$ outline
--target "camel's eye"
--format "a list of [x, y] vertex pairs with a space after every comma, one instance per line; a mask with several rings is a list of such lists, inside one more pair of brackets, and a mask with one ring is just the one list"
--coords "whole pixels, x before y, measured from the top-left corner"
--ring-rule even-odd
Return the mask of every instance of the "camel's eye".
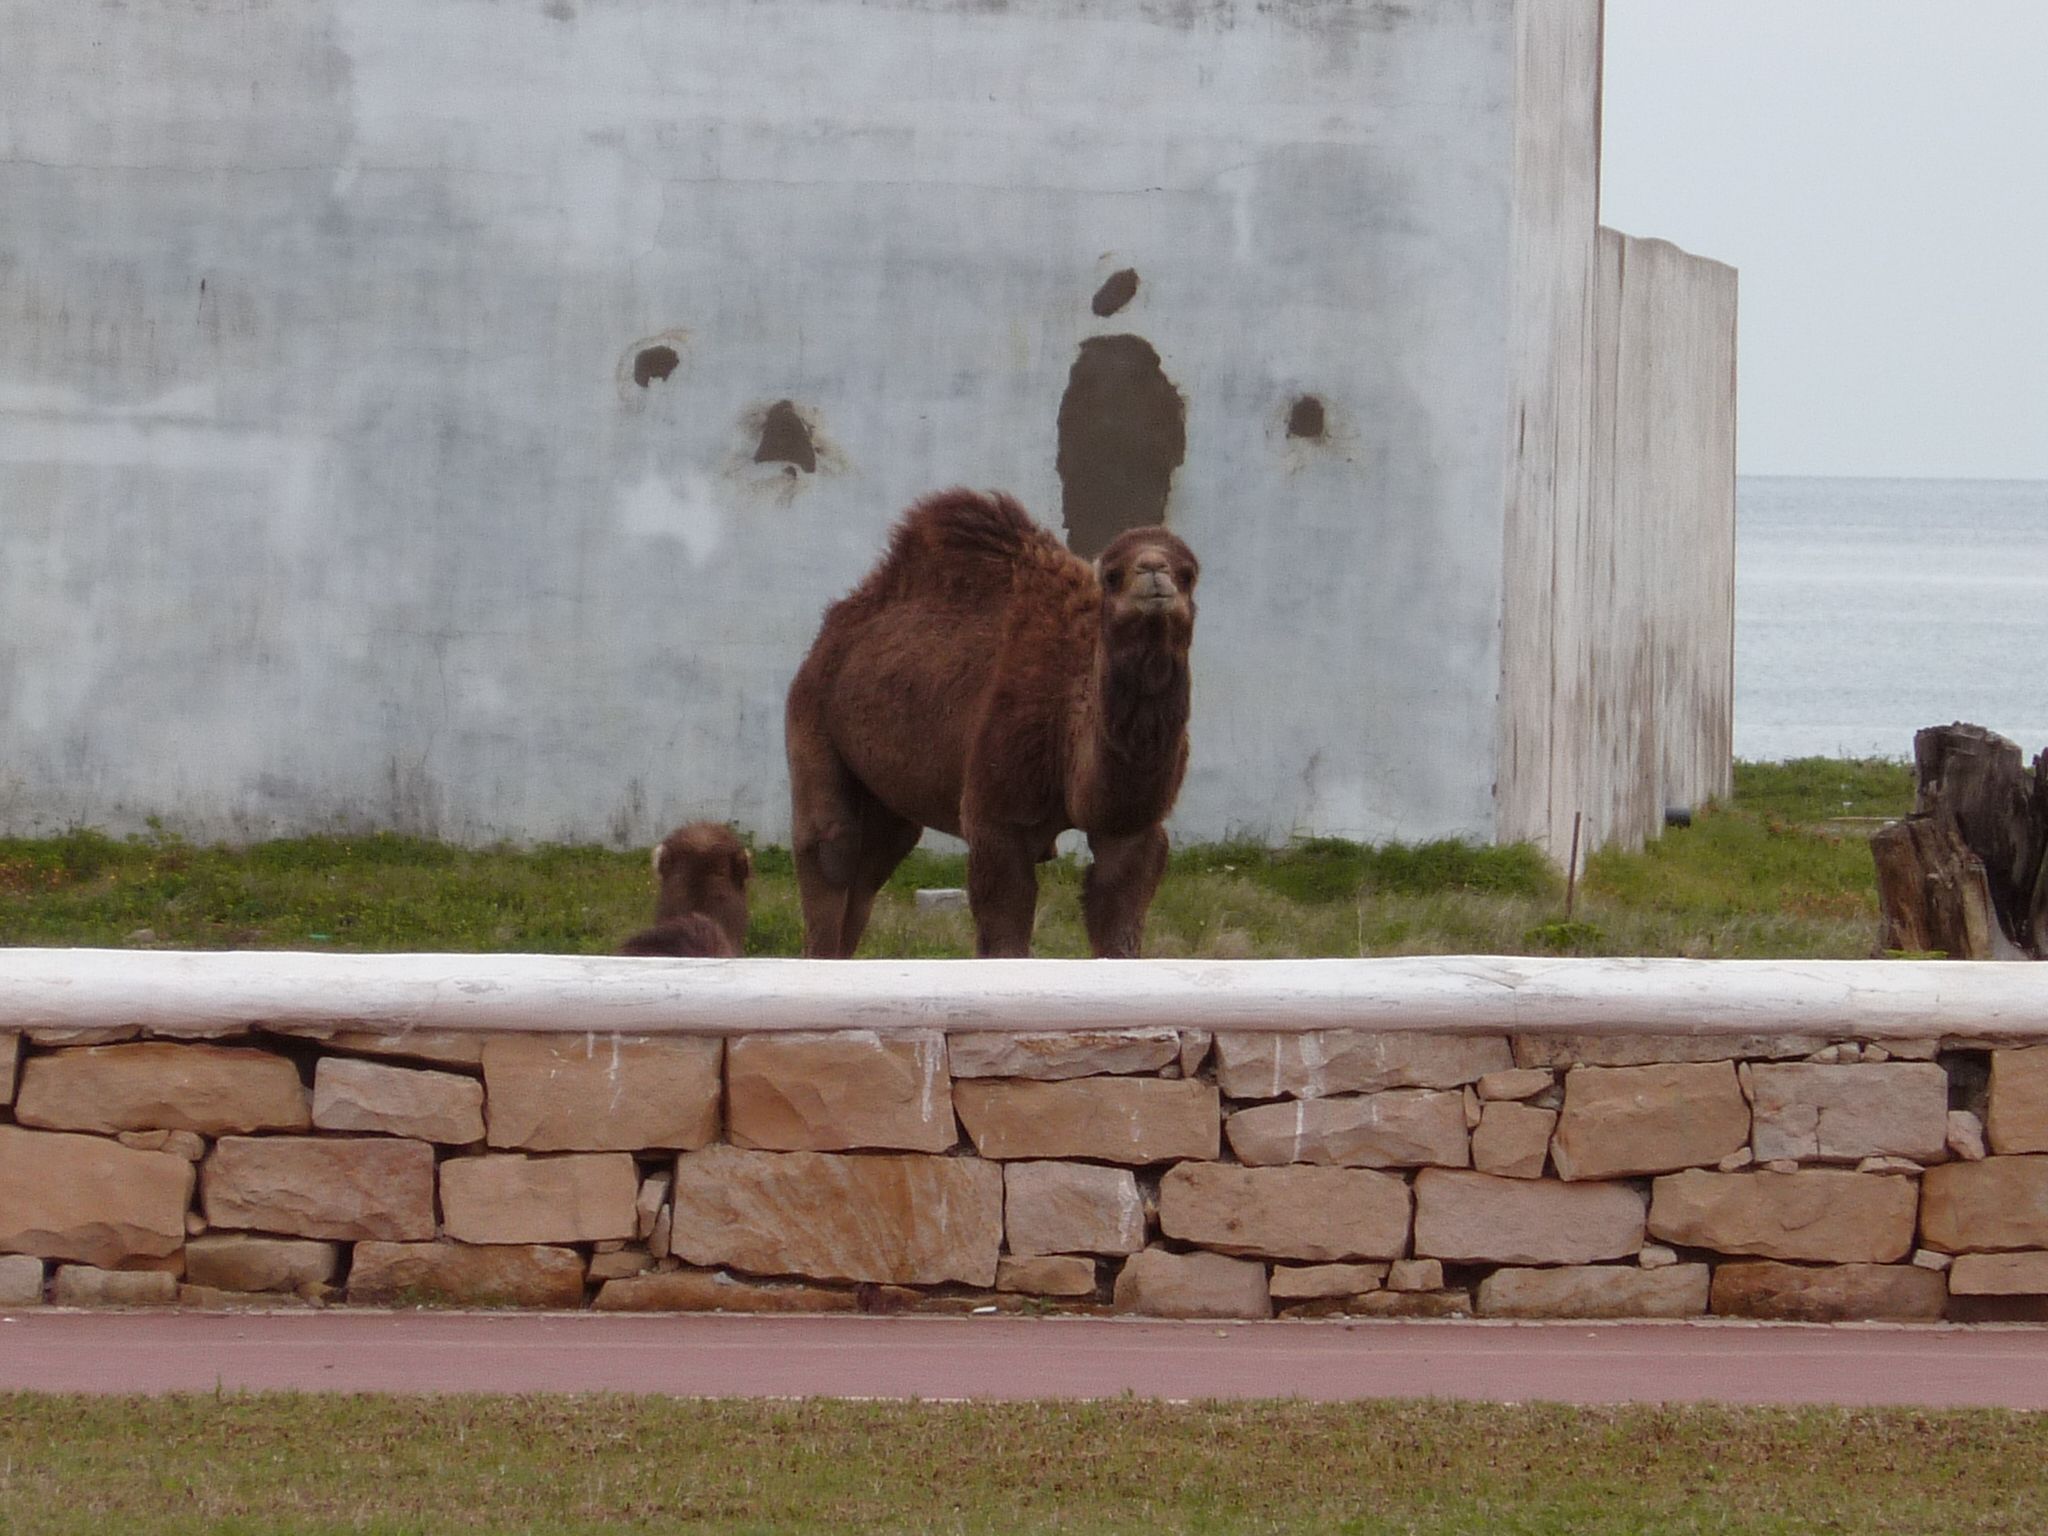
[[1192, 567], [1183, 567], [1175, 573], [1177, 584], [1184, 588], [1190, 588], [1194, 585], [1198, 575]]
[[1105, 572], [1104, 579], [1105, 585], [1109, 591], [1113, 593], [1120, 590], [1123, 583], [1123, 574], [1121, 570], [1111, 569]]

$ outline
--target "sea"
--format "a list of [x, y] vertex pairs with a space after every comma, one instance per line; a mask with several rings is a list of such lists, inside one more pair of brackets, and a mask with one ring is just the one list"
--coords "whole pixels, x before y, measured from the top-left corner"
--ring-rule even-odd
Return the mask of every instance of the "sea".
[[1734, 749], [1738, 759], [1773, 760], [1815, 755], [1911, 759], [1915, 730], [1962, 719], [2014, 738], [2029, 755], [2048, 748], [2048, 481], [1744, 477], [1737, 487]]

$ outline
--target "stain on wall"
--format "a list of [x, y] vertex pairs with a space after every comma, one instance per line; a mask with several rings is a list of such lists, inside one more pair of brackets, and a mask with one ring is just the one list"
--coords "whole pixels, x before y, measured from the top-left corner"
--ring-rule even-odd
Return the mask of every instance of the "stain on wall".
[[754, 457], [756, 463], [784, 463], [808, 473], [815, 473], [817, 466], [816, 448], [810, 428], [798, 413], [792, 401], [785, 399], [775, 403], [767, 411]]
[[675, 349], [665, 344], [643, 348], [636, 354], [633, 367], [633, 379], [636, 385], [645, 388], [652, 382], [668, 380], [678, 365], [679, 357]]
[[1320, 399], [1313, 395], [1303, 395], [1294, 401], [1289, 414], [1286, 434], [1291, 438], [1319, 440], [1324, 437], [1326, 428], [1325, 409]]
[[1165, 373], [1156, 350], [1140, 336], [1114, 335], [1083, 340], [1059, 408], [1057, 471], [1061, 481], [1063, 516], [1070, 548], [1091, 559], [1124, 530], [1164, 522], [1172, 476], [1185, 457], [1185, 400]]
[[1094, 314], [1101, 317], [1111, 316], [1123, 308], [1135, 295], [1140, 281], [1134, 269], [1126, 268], [1114, 273], [1102, 283], [1093, 298], [1091, 306]]

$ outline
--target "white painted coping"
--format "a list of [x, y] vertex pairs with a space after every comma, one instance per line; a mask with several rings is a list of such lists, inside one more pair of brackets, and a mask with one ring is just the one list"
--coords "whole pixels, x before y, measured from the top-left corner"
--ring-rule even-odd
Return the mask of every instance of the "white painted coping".
[[2048, 1037], [2048, 966], [2040, 963], [1432, 957], [1242, 961], [692, 960], [497, 954], [367, 954], [0, 949], [0, 1029], [141, 1026], [167, 1034], [246, 1024], [454, 1030], [724, 1034], [852, 1028], [1011, 1032], [1153, 1026], [1294, 1032], [1337, 1027], [1472, 1033], [1834, 1034], [1867, 1038]]

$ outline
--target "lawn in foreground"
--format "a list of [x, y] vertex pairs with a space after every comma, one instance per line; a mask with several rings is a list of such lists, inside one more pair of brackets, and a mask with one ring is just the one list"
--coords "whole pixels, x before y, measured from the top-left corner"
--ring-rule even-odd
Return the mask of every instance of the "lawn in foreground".
[[235, 1395], [154, 1399], [0, 1396], [0, 1528], [18, 1536], [75, 1536], [121, 1529], [184, 1536], [258, 1532], [1116, 1532], [1575, 1533], [2018, 1532], [2048, 1529], [2048, 1418], [1999, 1412], [1513, 1407], [1429, 1403], [1170, 1405], [1144, 1403], [973, 1405], [701, 1402], [597, 1397], [421, 1398]]
[[[1152, 956], [1258, 957], [1448, 953], [1547, 953], [1846, 958], [1868, 956], [1878, 927], [1874, 875], [1866, 840], [1871, 818], [1902, 813], [1911, 804], [1911, 771], [1901, 764], [1817, 760], [1737, 767], [1735, 796], [1638, 853], [1600, 853], [1589, 861], [1569, 917], [1562, 878], [1535, 849], [1446, 843], [1370, 848], [1327, 838], [1280, 849], [1217, 844], [1180, 849], [1149, 919], [1145, 951]], [[585, 847], [475, 850], [387, 835], [280, 840], [240, 849], [198, 846], [167, 836], [121, 840], [82, 831], [52, 840], [0, 840], [0, 944], [603, 953], [646, 921], [652, 893], [644, 852]], [[973, 952], [966, 915], [918, 913], [914, 889], [964, 884], [964, 859], [919, 852], [906, 862], [880, 900], [862, 954], [871, 957], [958, 956]], [[789, 956], [802, 945], [797, 896], [786, 850], [758, 849], [749, 953]], [[1061, 860], [1042, 869], [1037, 954], [1085, 955], [1076, 864]]]

